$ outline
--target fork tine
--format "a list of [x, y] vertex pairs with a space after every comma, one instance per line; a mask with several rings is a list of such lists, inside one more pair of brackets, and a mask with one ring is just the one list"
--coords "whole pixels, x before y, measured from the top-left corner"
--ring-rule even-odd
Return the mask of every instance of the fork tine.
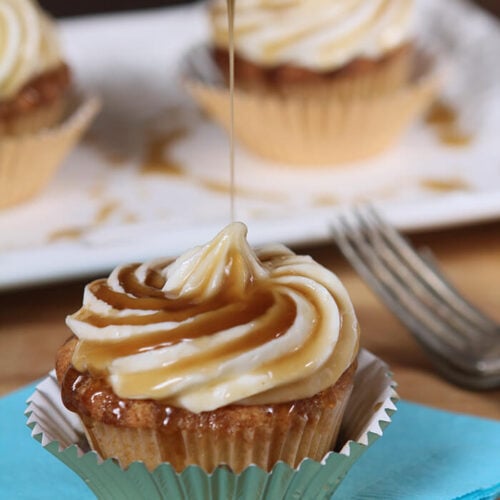
[[[414, 251], [404, 238], [399, 235], [393, 228], [383, 222], [377, 214], [373, 217], [374, 210], [365, 211], [360, 210], [356, 212], [358, 216], [372, 236], [372, 242], [383, 255], [388, 253], [390, 257], [389, 264], [395, 259], [399, 260], [399, 265], [395, 264], [393, 268], [413, 291], [417, 295], [433, 309], [435, 314], [441, 317], [448, 323], [455, 327], [457, 334], [469, 340], [472, 348], [480, 346], [477, 341], [478, 333], [491, 338], [496, 335], [495, 330], [485, 328], [483, 324], [479, 324], [471, 319], [469, 315], [464, 313], [456, 303], [447, 296], [443, 297], [441, 290], [447, 291], [447, 287], [439, 286], [437, 276]], [[433, 279], [429, 284], [429, 277]]]
[[338, 245], [358, 271], [382, 297], [386, 303], [416, 336], [424, 346], [430, 347], [444, 358], [449, 359], [450, 349], [453, 349], [453, 360], [457, 366], [468, 371], [473, 371], [475, 366], [468, 357], [463, 354], [467, 349], [467, 345], [462, 337], [456, 336], [454, 332], [442, 318], [436, 317], [433, 311], [417, 297], [413, 293], [400, 278], [398, 274], [393, 274], [393, 266], [388, 266], [387, 260], [382, 260], [373, 248], [371, 242], [366, 240], [366, 234], [362, 232], [363, 227], [358, 219], [354, 225], [348, 217], [341, 215], [333, 227], [333, 231], [336, 237]]
[[476, 307], [468, 301], [463, 298], [453, 285], [449, 282], [440, 269], [431, 250], [426, 247], [418, 251], [418, 254], [433, 275], [436, 282], [436, 290], [442, 291], [443, 296], [452, 302], [455, 302], [455, 306], [475, 324], [481, 327], [481, 330], [488, 334], [499, 335], [499, 329], [497, 324], [483, 313]]
[[[447, 335], [448, 341], [458, 347], [458, 339], [461, 338], [470, 343], [475, 340], [475, 329], [468, 323], [464, 323], [463, 319], [445, 303], [443, 303], [433, 290], [428, 288], [421, 278], [418, 272], [409, 266], [402, 255], [387, 241], [383, 232], [377, 223], [366, 217], [362, 211], [357, 211], [355, 215], [363, 226], [371, 244], [380, 258], [391, 271], [399, 280], [428, 310], [432, 314], [448, 326], [453, 326], [455, 330], [447, 329], [454, 332]], [[461, 347], [464, 348], [463, 342]]]
[[385, 222], [372, 206], [366, 207], [366, 213], [371, 223], [377, 226], [381, 232], [406, 262], [409, 267], [420, 277], [422, 282], [432, 290], [437, 298], [442, 302], [446, 304], [474, 328], [480, 330], [486, 335], [498, 335], [498, 328], [496, 324], [482, 313], [474, 306], [463, 298], [458, 292], [444, 277], [430, 255], [430, 251], [427, 251], [427, 256], [419, 255], [403, 237], [391, 226]]

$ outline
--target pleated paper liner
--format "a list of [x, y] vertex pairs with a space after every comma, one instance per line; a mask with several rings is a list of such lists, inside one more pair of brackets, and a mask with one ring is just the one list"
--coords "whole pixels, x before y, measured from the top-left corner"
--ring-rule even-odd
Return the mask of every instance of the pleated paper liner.
[[12, 136], [5, 136], [0, 138], [0, 209], [23, 201], [30, 198], [42, 189], [50, 180], [63, 160], [80, 138], [98, 111], [100, 106], [99, 101], [95, 98], [76, 98], [69, 106], [67, 118], [59, 125], [36, 132]]
[[[366, 159], [384, 151], [396, 142], [404, 132], [429, 106], [435, 97], [440, 84], [430, 59], [417, 51], [411, 77], [407, 83], [396, 90], [370, 93], [366, 91], [366, 79], [361, 93], [359, 85], [354, 85], [350, 94], [344, 84], [340, 93], [323, 88], [316, 95], [309, 92], [302, 96], [295, 93], [288, 95], [247, 91], [239, 89], [235, 90], [235, 138], [251, 151], [267, 159], [285, 164], [310, 166], [333, 165]], [[186, 88], [204, 111], [228, 131], [230, 126], [229, 90], [225, 84], [206, 47], [198, 47], [187, 54], [183, 69], [183, 74]]]
[[39, 441], [43, 447], [76, 472], [99, 498], [112, 500], [172, 499], [201, 500], [207, 498], [224, 500], [229, 499], [301, 499], [308, 500], [329, 499], [348, 471], [359, 457], [383, 432], [396, 408], [397, 395], [386, 364], [367, 351], [361, 351], [352, 394], [345, 413], [341, 429], [338, 451], [330, 451], [320, 462], [308, 459], [303, 460], [298, 467], [293, 468], [282, 462], [278, 462], [269, 473], [254, 465], [250, 465], [237, 475], [222, 464], [209, 474], [197, 466], [190, 466], [179, 473], [168, 463], [162, 464], [152, 472], [141, 462], [135, 462], [125, 469], [112, 459], [102, 460], [96, 452], [90, 451], [79, 418], [64, 408], [61, 402], [58, 384], [53, 373], [40, 384], [28, 402], [27, 414], [33, 437]]
[[286, 404], [222, 408], [206, 414], [183, 416], [169, 414], [168, 432], [163, 428], [120, 427], [86, 416], [82, 417], [85, 433], [92, 448], [103, 457], [115, 457], [123, 468], [138, 460], [142, 460], [151, 471], [168, 458], [171, 466], [179, 473], [193, 463], [210, 473], [223, 462], [236, 473], [243, 471], [249, 464], [255, 464], [268, 472], [280, 459], [295, 468], [305, 458], [321, 460], [331, 447], [331, 443], [336, 441], [344, 412], [352, 390], [357, 364], [353, 363], [334, 385], [315, 397]]

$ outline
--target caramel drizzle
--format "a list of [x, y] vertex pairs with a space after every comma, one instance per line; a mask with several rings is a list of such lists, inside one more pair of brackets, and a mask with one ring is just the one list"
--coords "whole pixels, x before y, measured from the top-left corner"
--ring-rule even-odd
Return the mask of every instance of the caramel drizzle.
[[234, 86], [235, 82], [234, 67], [235, 40], [234, 39], [234, 20], [235, 0], [227, 0], [229, 45], [229, 80], [230, 102], [230, 168], [230, 215], [232, 223], [235, 219], [235, 163], [234, 140]]
[[[170, 347], [183, 342], [188, 343], [242, 325], [250, 325], [248, 332], [241, 336], [199, 352], [172, 361], [160, 367], [138, 372], [120, 374], [121, 384], [136, 394], [153, 394], [164, 389], [187, 374], [197, 371], [213, 370], [217, 365], [268, 343], [284, 335], [294, 323], [297, 313], [295, 302], [271, 280], [264, 280], [251, 284], [250, 290], [235, 297], [233, 288], [227, 283], [215, 297], [205, 302], [197, 303], [183, 299], [170, 299], [161, 289], [154, 286], [164, 284], [164, 279], [155, 268], [149, 269], [142, 282], [135, 276], [139, 264], [132, 264], [121, 269], [117, 277], [122, 291], [113, 290], [107, 280], [98, 280], [88, 285], [92, 294], [116, 310], [130, 309], [130, 313], [125, 316], [102, 316], [84, 308], [75, 315], [76, 319], [98, 327], [129, 325], [146, 325], [165, 322], [187, 322], [165, 328], [118, 340], [80, 340], [73, 355], [73, 366], [80, 372], [88, 371], [95, 376], [106, 376], [113, 361], [125, 357]], [[316, 318], [303, 345], [262, 368], [273, 372], [281, 367], [303, 366], [309, 357], [309, 351], [314, 349], [315, 338], [322, 325], [318, 308], [314, 298], [305, 285], [294, 283], [286, 286], [308, 299], [316, 310]], [[134, 311], [152, 310], [151, 314], [135, 314]], [[281, 271], [277, 270], [276, 277], [287, 273], [286, 266]]]
[[222, 344], [208, 351], [197, 354], [178, 360], [174, 361], [166, 366], [147, 372], [126, 373], [121, 375], [122, 384], [127, 386], [134, 394], [149, 393], [164, 389], [184, 376], [194, 371], [201, 372], [213, 369], [218, 365], [229, 359], [234, 359], [239, 355], [254, 349], [284, 335], [292, 325], [296, 315], [295, 309], [288, 307], [275, 307], [266, 319], [244, 336]]
[[[171, 328], [150, 332], [118, 341], [81, 341], [75, 355], [76, 364], [81, 365], [89, 364], [94, 370], [103, 370], [115, 359], [141, 353], [172, 346], [181, 342], [188, 342], [206, 336], [256, 320], [272, 309], [272, 321], [267, 321], [266, 326], [269, 330], [271, 338], [275, 335], [274, 331], [281, 331], [279, 315], [289, 309], [293, 309], [283, 297], [274, 298], [272, 294], [265, 290], [256, 290], [247, 300], [234, 303], [227, 303], [223, 300], [220, 307], [212, 311], [210, 307], [216, 307], [220, 304], [210, 304], [188, 309], [189, 312], [182, 311], [183, 319], [194, 318]], [[125, 318], [120, 318], [119, 324], [127, 324], [136, 325], [153, 323], [149, 316], [133, 316]], [[155, 320], [179, 322], [179, 314], [163, 312], [155, 313]], [[100, 325], [104, 326], [115, 325], [118, 321], [100, 317]], [[270, 340], [260, 336], [263, 342]], [[252, 343], [248, 340], [243, 342], [247, 344]]]

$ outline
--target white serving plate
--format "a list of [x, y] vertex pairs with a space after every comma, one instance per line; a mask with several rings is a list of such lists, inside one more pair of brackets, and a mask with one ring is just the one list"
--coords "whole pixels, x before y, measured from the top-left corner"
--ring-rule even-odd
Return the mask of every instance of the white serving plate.
[[[86, 140], [75, 149], [47, 189], [33, 201], [0, 212], [0, 290], [105, 272], [122, 261], [138, 261], [158, 256], [173, 256], [191, 246], [209, 240], [229, 219], [229, 180], [228, 139], [223, 131], [200, 115], [182, 87], [178, 74], [184, 53], [209, 37], [203, 5], [64, 20], [61, 24], [63, 45], [82, 90], [101, 96], [105, 107]], [[250, 241], [257, 245], [272, 241], [299, 244], [326, 241], [329, 237], [329, 223], [343, 204], [371, 200], [401, 230], [417, 230], [468, 223], [500, 217], [500, 84], [500, 68], [497, 60], [500, 53], [500, 27], [494, 19], [463, 0], [419, 0], [419, 38], [437, 54], [445, 84], [443, 93], [460, 114], [460, 127], [474, 138], [466, 147], [451, 147], [441, 143], [431, 126], [417, 122], [398, 145], [385, 154], [365, 162], [332, 168], [292, 168], [263, 161], [237, 146], [236, 153], [236, 218], [248, 224]], [[159, 160], [169, 173], [150, 173]], [[149, 146], [156, 136], [164, 141], [154, 149]]]

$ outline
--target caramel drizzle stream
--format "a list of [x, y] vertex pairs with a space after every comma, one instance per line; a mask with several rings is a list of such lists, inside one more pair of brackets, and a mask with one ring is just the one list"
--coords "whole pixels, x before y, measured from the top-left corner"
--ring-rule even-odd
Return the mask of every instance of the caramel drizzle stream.
[[234, 161], [235, 157], [234, 150], [234, 44], [234, 10], [235, 0], [227, 0], [228, 14], [229, 49], [229, 80], [230, 102], [230, 183], [230, 212], [231, 222], [235, 221], [235, 170]]

